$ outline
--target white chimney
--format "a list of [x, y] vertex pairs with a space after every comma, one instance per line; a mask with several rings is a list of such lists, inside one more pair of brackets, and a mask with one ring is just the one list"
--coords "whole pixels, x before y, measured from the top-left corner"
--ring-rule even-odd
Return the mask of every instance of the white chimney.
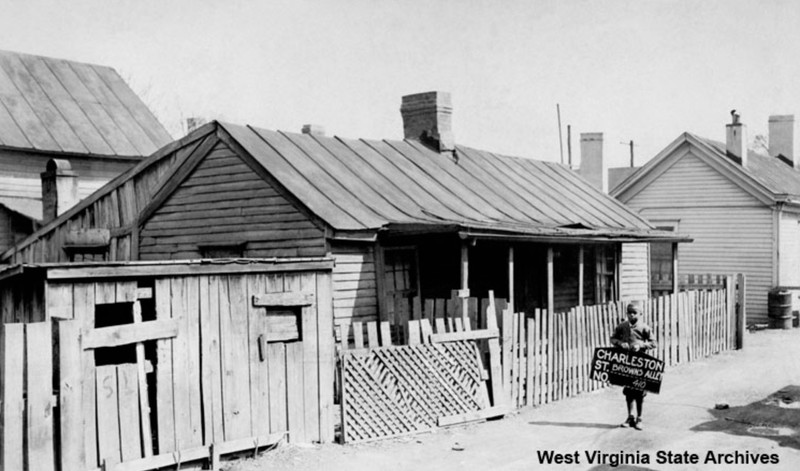
[[453, 151], [455, 147], [452, 129], [452, 107], [450, 94], [446, 92], [434, 91], [402, 96], [401, 112], [404, 128], [404, 139], [415, 139], [433, 145], [438, 152]]
[[605, 193], [608, 193], [608, 167], [603, 155], [603, 133], [596, 132], [594, 133], [580, 133], [580, 143], [581, 161], [579, 170], [579, 174], [599, 190]]
[[46, 165], [46, 171], [40, 174], [41, 178], [42, 188], [43, 222], [45, 224], [62, 214], [78, 202], [78, 178], [76, 173], [72, 171], [70, 163], [66, 160], [62, 159], [50, 159]]
[[794, 158], [794, 136], [795, 122], [794, 115], [771, 115], [768, 122], [769, 126], [769, 133], [768, 140], [770, 157], [781, 157], [794, 168], [798, 168], [798, 162]]
[[740, 115], [733, 110], [731, 112], [732, 118], [732, 122], [726, 125], [726, 150], [727, 154], [744, 167], [747, 165], [747, 145], [746, 126], [740, 122]]

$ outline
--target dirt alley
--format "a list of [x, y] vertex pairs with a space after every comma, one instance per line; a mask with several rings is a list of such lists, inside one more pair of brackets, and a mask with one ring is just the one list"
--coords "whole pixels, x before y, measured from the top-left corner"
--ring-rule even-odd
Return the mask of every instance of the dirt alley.
[[[649, 394], [645, 402], [644, 431], [617, 427], [625, 416], [624, 400], [618, 387], [581, 395], [537, 408], [526, 408], [503, 419], [440, 430], [431, 433], [361, 445], [282, 446], [259, 457], [228, 462], [225, 468], [232, 471], [281, 470], [420, 470], [629, 469], [696, 469], [701, 470], [743, 469], [800, 470], [800, 388], [786, 388], [800, 385], [800, 328], [786, 331], [771, 330], [745, 334], [745, 350], [727, 352], [695, 362], [670, 368], [666, 371], [660, 395]], [[737, 452], [778, 454], [779, 464], [724, 464], [702, 463], [708, 452], [732, 453]], [[638, 453], [650, 456], [650, 463], [615, 467], [588, 463], [584, 453], [596, 450], [605, 453]], [[537, 452], [545, 450], [567, 453], [579, 452], [580, 464], [540, 464]], [[656, 464], [658, 450], [699, 455], [700, 464]], [[713, 410], [716, 403], [728, 403], [729, 410]]]

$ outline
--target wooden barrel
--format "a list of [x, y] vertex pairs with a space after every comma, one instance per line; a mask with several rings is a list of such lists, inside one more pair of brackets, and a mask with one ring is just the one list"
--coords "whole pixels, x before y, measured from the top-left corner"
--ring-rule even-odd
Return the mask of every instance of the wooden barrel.
[[780, 329], [790, 329], [792, 326], [792, 292], [775, 288], [768, 293], [768, 315], [771, 328]]

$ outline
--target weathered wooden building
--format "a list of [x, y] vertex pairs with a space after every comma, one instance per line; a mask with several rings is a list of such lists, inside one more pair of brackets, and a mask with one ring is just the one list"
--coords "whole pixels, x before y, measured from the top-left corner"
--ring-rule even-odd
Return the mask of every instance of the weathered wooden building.
[[155, 153], [1, 256], [5, 263], [27, 263], [93, 260], [171, 260], [204, 258], [330, 256], [335, 259], [333, 304], [337, 323], [375, 319], [403, 320], [416, 296], [425, 299], [447, 297], [456, 289], [461, 297], [484, 297], [490, 288], [522, 310], [546, 307], [557, 309], [640, 296], [642, 281], [622, 273], [622, 244], [661, 241], [674, 245], [682, 238], [655, 229], [633, 211], [596, 189], [562, 165], [496, 154], [454, 144], [450, 124], [451, 107], [448, 94], [433, 92], [403, 97], [405, 140], [373, 140], [327, 137], [312, 125], [299, 134], [214, 122], [204, 126]]
[[[34, 231], [42, 221], [61, 212], [173, 139], [138, 96], [129, 87], [115, 70], [109, 67], [5, 51], [0, 51], [0, 251], [4, 251]], [[42, 210], [42, 175], [49, 159], [69, 159], [69, 167], [61, 166], [58, 172], [70, 176], [58, 191], [61, 205]]]
[[[772, 116], [770, 120], [769, 157], [747, 149], [745, 126], [737, 120], [727, 126], [727, 142], [723, 143], [686, 133], [678, 137], [643, 167], [620, 183], [610, 193], [659, 228], [691, 236], [695, 242], [681, 248], [678, 258], [682, 274], [694, 274], [742, 272], [747, 276], [747, 309], [749, 322], [766, 322], [768, 311], [768, 290], [778, 286], [797, 290], [800, 285], [800, 174], [797, 154], [793, 152], [794, 116]], [[658, 279], [670, 278], [670, 252], [660, 244], [652, 244], [650, 252], [651, 274]]]
[[[198, 461], [213, 461], [221, 454], [255, 450], [284, 439], [297, 443], [332, 442], [334, 431], [334, 346], [331, 289], [332, 259], [308, 258], [287, 260], [104, 262], [11, 265], [0, 269], [0, 308], [3, 324], [0, 328], [0, 393], [3, 425], [0, 429], [0, 461], [6, 469], [51, 469], [74, 470], [110, 469], [117, 463], [127, 463], [123, 469], [155, 469], [170, 466], [199, 469]], [[54, 394], [59, 408], [52, 408]]]

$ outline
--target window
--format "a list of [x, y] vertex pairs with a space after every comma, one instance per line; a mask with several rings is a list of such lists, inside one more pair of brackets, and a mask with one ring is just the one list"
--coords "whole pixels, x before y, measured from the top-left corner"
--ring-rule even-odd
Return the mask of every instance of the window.
[[[133, 303], [115, 303], [113, 304], [97, 304], [95, 307], [95, 328], [111, 327], [133, 323]], [[135, 344], [130, 344], [116, 347], [110, 347], [96, 348], [94, 351], [96, 366], [112, 365], [116, 365], [128, 363], [136, 363], [136, 355]]]
[[618, 250], [617, 246], [598, 246], [596, 250], [596, 303], [600, 304], [618, 300], [617, 278]]
[[231, 243], [208, 245], [203, 245], [198, 247], [200, 253], [203, 258], [210, 258], [214, 259], [227, 258], [243, 258], [245, 250], [246, 243], [240, 242]]
[[[672, 288], [673, 255], [673, 250], [672, 243], [668, 242], [650, 243], [650, 267], [651, 289], [656, 290]], [[653, 223], [658, 230], [674, 232], [677, 230], [678, 221], [654, 221]]]

